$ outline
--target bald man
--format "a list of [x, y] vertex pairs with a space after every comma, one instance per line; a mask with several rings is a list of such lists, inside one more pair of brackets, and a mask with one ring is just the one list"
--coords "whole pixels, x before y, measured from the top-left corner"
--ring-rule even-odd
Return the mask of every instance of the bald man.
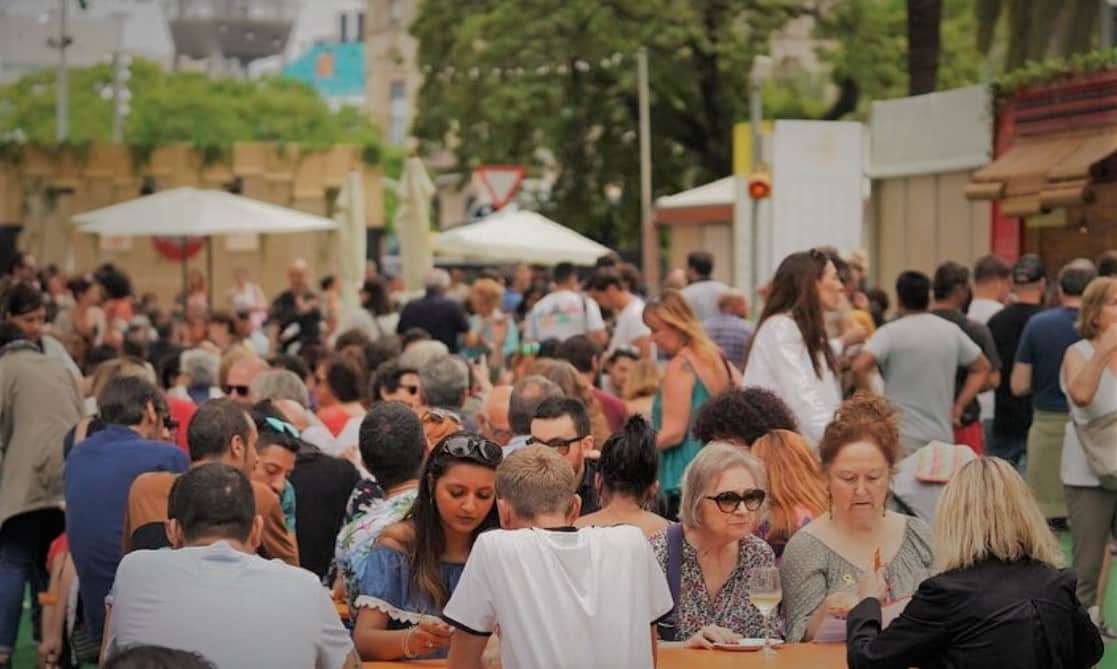
[[506, 446], [513, 436], [509, 421], [509, 409], [513, 387], [506, 385], [493, 387], [489, 393], [480, 412], [477, 417], [481, 434], [502, 447]]
[[269, 308], [269, 322], [273, 327], [273, 334], [277, 339], [277, 352], [286, 352], [294, 344], [313, 344], [319, 340], [322, 316], [317, 296], [310, 287], [308, 281], [309, 266], [304, 259], [298, 258], [291, 263], [287, 272], [289, 288], [277, 296]]

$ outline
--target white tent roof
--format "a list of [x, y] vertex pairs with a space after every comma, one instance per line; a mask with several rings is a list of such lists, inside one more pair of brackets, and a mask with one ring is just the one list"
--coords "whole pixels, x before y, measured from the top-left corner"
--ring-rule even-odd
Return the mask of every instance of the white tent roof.
[[465, 261], [482, 261], [496, 263], [523, 263], [552, 265], [565, 261], [580, 265], [593, 265], [598, 258], [611, 252], [608, 248], [534, 212], [524, 211], [501, 211], [470, 224], [464, 225], [436, 235], [433, 242], [435, 256]]
[[116, 236], [156, 235], [161, 236], [207, 236], [229, 234], [264, 233], [276, 234], [335, 229], [338, 225], [330, 219], [314, 215], [217, 190], [204, 190], [185, 187], [159, 192], [121, 203], [75, 215], [73, 220], [82, 232]]
[[735, 189], [734, 178], [729, 176], [683, 192], [658, 198], [655, 203], [656, 208], [662, 208], [666, 209], [724, 205], [732, 205], [735, 200]]

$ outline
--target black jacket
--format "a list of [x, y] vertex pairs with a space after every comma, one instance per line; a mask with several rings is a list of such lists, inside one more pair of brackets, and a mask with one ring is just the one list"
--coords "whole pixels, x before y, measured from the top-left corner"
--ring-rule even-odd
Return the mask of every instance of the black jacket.
[[969, 568], [942, 573], [923, 582], [902, 614], [882, 632], [880, 602], [870, 597], [852, 610], [847, 621], [847, 659], [850, 669], [963, 668], [988, 669], [1083, 669], [1096, 663], [1103, 654], [1102, 638], [1075, 597], [1076, 578], [1072, 570], [1058, 570], [1032, 560], [1011, 563], [989, 560]]

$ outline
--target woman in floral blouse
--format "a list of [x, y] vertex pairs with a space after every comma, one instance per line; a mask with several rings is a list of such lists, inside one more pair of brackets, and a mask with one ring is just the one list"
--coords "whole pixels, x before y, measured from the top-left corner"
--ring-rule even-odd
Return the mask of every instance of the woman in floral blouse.
[[[652, 536], [650, 542], [670, 582], [669, 566], [673, 533], [681, 532], [678, 587], [676, 592], [675, 639], [687, 641], [688, 646], [706, 648], [720, 642], [730, 642], [740, 638], [760, 638], [765, 634], [766, 622], [759, 610], [749, 601], [748, 576], [754, 568], [774, 567], [774, 555], [770, 546], [754, 534], [762, 515], [766, 496], [764, 467], [755, 457], [742, 449], [723, 443], [714, 443], [702, 448], [683, 473], [680, 509], [681, 525], [670, 527]], [[773, 622], [778, 630], [781, 626], [778, 620]]]

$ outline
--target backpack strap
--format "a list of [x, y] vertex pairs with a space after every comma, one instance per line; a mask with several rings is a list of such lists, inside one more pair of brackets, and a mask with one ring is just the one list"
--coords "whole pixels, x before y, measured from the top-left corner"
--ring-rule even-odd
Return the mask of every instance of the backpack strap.
[[677, 625], [679, 602], [679, 596], [681, 588], [681, 566], [684, 536], [682, 523], [673, 523], [666, 529], [667, 563], [666, 576], [674, 608], [665, 621], [659, 624], [659, 636], [663, 641], [677, 641]]

